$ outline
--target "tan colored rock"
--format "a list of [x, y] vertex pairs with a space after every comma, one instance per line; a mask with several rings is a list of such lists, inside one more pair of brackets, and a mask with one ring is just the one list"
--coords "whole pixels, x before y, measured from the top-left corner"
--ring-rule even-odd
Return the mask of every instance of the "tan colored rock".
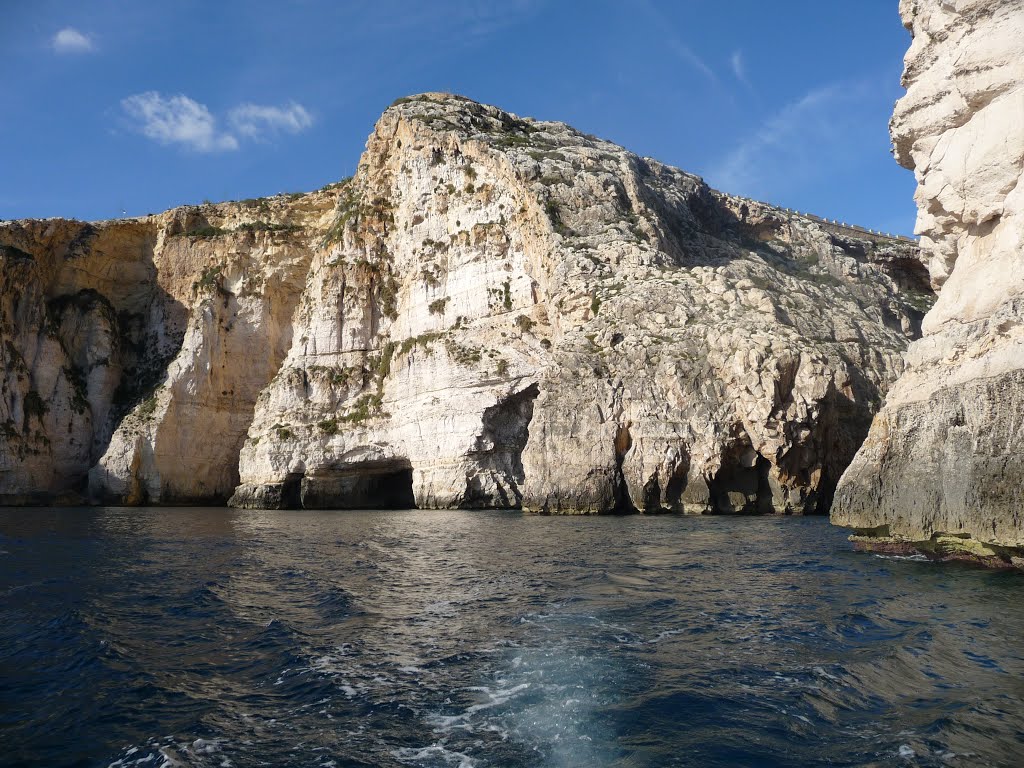
[[887, 540], [925, 543], [940, 536], [971, 537], [984, 546], [1024, 547], [1024, 420], [1024, 186], [1020, 182], [1024, 165], [1024, 4], [1019, 0], [903, 1], [899, 9], [914, 38], [905, 60], [904, 84], [908, 91], [897, 105], [891, 126], [897, 159], [917, 176], [918, 228], [934, 285], [941, 288], [937, 303], [924, 319], [924, 337], [909, 346], [906, 371], [893, 388], [866, 441], [841, 482], [832, 522], [860, 529]]
[[237, 457], [259, 390], [273, 377], [290, 342], [291, 311], [299, 297], [312, 252], [323, 233], [321, 217], [332, 208], [337, 191], [329, 190], [309, 195], [178, 209], [142, 219], [88, 224], [58, 220], [15, 222], [0, 225], [3, 282], [0, 286], [0, 336], [5, 364], [0, 401], [0, 498], [13, 502], [93, 499], [127, 503], [225, 500], [237, 482]]

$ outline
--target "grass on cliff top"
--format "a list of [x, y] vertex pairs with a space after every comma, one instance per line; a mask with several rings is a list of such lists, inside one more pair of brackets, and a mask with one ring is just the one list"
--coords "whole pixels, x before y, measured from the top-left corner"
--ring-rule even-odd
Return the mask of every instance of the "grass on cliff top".
[[427, 93], [419, 94], [414, 94], [409, 96], [397, 98], [391, 103], [391, 107], [419, 102], [442, 103], [446, 100], [452, 100], [472, 103], [476, 103], [470, 98], [449, 92], [436, 92], [439, 98], [432, 94]]

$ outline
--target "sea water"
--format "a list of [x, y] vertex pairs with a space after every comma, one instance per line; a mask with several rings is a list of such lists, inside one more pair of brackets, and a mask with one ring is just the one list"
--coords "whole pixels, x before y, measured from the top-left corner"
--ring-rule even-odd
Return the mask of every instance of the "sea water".
[[0, 509], [0, 765], [9, 766], [717, 766], [1020, 766], [1024, 760], [1024, 576], [851, 552], [844, 533], [823, 519], [646, 517], [542, 518], [512, 512], [444, 511], [253, 512], [206, 508]]

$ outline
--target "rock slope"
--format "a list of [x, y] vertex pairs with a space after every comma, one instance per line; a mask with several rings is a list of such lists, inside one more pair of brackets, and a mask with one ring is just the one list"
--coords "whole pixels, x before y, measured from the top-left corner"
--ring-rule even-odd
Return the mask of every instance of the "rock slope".
[[87, 224], [57, 220], [0, 223], [0, 348], [5, 374], [0, 388], [0, 501], [81, 500], [131, 504], [224, 501], [243, 507], [520, 507], [543, 512], [822, 512], [861, 441], [934, 297], [916, 243], [856, 231], [709, 189], [700, 179], [554, 122], [538, 122], [447, 94], [427, 94], [398, 100], [378, 121], [354, 178], [313, 194], [180, 209], [143, 219]]
[[934, 287], [942, 292], [923, 324], [924, 335], [908, 349], [907, 366], [872, 426], [868, 438], [842, 480], [832, 518], [835, 523], [860, 529], [855, 539], [862, 547], [900, 550], [917, 549], [936, 556], [988, 559], [995, 564], [1019, 561], [1024, 541], [1024, 342], [1024, 48], [1024, 3], [1019, 0], [902, 0], [899, 11], [914, 40], [905, 58], [905, 95], [898, 103], [890, 126], [898, 160], [917, 174], [918, 229]]

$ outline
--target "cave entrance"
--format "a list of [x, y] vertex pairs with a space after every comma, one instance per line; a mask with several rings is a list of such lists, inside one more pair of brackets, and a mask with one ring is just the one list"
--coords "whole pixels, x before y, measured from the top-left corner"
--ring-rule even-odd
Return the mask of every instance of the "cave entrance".
[[302, 490], [303, 473], [299, 472], [293, 472], [286, 475], [282, 485], [280, 507], [282, 509], [298, 509], [302, 508], [301, 492]]
[[416, 507], [413, 489], [413, 472], [411, 464], [406, 459], [400, 459], [351, 465], [305, 477], [302, 482], [301, 505], [307, 509], [410, 509]]
[[710, 506], [713, 513], [722, 514], [770, 514], [774, 512], [772, 492], [769, 477], [771, 465], [770, 461], [748, 449], [747, 454], [754, 454], [741, 457], [728, 457], [719, 471], [709, 483]]

